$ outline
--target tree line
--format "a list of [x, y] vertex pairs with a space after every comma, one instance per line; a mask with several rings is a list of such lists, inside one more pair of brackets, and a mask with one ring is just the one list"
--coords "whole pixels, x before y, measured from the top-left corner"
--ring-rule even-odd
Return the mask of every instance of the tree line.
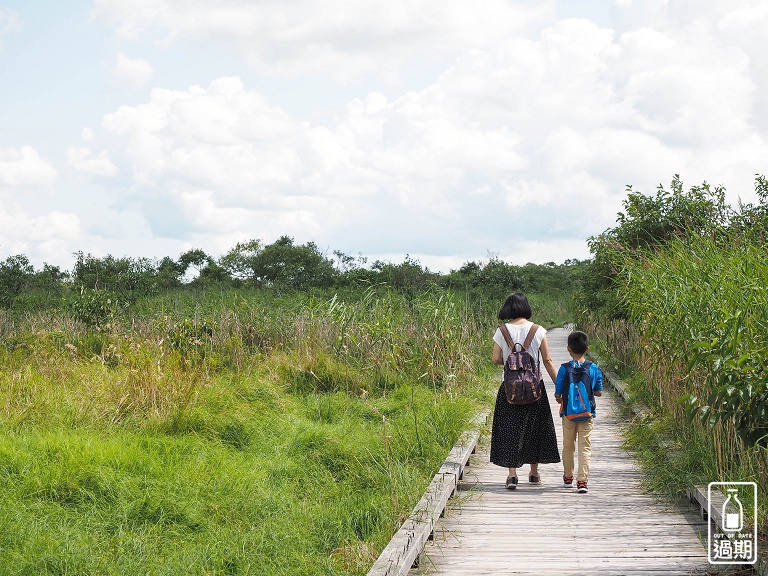
[[361, 255], [354, 256], [335, 250], [330, 255], [312, 242], [297, 244], [291, 236], [283, 235], [270, 245], [257, 238], [238, 243], [222, 256], [215, 257], [200, 249], [189, 250], [174, 258], [168, 256], [158, 259], [107, 255], [103, 258], [77, 251], [73, 268], [67, 271], [47, 263], [37, 270], [25, 255], [10, 256], [0, 263], [0, 307], [10, 310], [36, 310], [59, 306], [88, 291], [112, 295], [126, 302], [135, 302], [138, 298], [149, 297], [171, 290], [198, 290], [212, 287], [261, 289], [281, 293], [318, 290], [353, 290], [365, 285], [383, 285], [406, 294], [416, 295], [434, 285], [452, 290], [482, 293], [484, 297], [501, 300], [512, 291], [543, 292], [562, 290], [564, 286], [573, 286], [583, 274], [587, 262], [573, 259], [562, 263], [514, 265], [492, 256], [485, 262], [471, 261], [448, 273], [433, 272], [408, 255], [401, 263], [376, 260], [369, 265], [367, 258]]

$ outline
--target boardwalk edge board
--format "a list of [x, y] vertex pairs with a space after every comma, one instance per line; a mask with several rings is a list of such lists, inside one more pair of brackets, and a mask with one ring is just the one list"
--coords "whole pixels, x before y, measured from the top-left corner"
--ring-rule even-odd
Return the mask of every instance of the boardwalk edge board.
[[[691, 503], [700, 507], [699, 511], [702, 518], [714, 523], [719, 530], [723, 530], [723, 519], [720, 510], [725, 498], [719, 495], [713, 495], [713, 506], [711, 507], [708, 500], [706, 486], [693, 486], [686, 489], [686, 496]], [[627, 405], [637, 416], [644, 418], [647, 413], [629, 401], [627, 391], [628, 386], [612, 372], [601, 367], [605, 381], [620, 395]], [[755, 571], [758, 576], [768, 576], [768, 562], [761, 551], [754, 566]], [[599, 364], [599, 360], [595, 355], [589, 354], [595, 357], [595, 361]], [[713, 513], [709, 513], [710, 508]]]
[[470, 457], [474, 453], [480, 434], [480, 427], [487, 422], [489, 410], [485, 410], [476, 415], [471, 422], [471, 428], [463, 433], [450, 452], [410, 515], [393, 537], [368, 572], [368, 576], [394, 576], [407, 575], [411, 568], [419, 563], [426, 543], [430, 538], [438, 519], [443, 513], [449, 500], [454, 494], [458, 483], [462, 478]]

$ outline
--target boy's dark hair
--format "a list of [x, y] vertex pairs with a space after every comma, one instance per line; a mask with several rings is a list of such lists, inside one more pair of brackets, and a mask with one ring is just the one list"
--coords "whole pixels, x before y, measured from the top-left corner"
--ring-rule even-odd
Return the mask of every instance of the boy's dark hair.
[[503, 321], [523, 317], [529, 320], [533, 314], [529, 303], [526, 296], [523, 293], [517, 292], [508, 296], [498, 313], [498, 319]]
[[584, 354], [588, 348], [588, 338], [587, 334], [581, 331], [573, 331], [568, 336], [567, 342], [571, 351], [576, 354]]

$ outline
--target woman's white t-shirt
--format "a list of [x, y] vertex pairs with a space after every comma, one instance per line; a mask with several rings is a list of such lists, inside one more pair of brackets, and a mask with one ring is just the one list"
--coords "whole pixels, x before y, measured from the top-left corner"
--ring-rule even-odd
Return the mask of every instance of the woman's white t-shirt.
[[[528, 321], [523, 324], [516, 324], [506, 323], [507, 330], [508, 329], [513, 342], [523, 344], [533, 323], [534, 322]], [[547, 332], [541, 325], [536, 332], [528, 350], [534, 359], [539, 358], [539, 348], [541, 343]], [[501, 347], [504, 362], [511, 351], [500, 329], [498, 327], [492, 339]]]

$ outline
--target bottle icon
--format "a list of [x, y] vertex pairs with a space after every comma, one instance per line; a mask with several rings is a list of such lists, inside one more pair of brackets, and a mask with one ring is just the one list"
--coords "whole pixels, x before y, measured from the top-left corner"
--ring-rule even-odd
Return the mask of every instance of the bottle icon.
[[737, 532], [742, 530], [743, 524], [743, 508], [741, 503], [738, 498], [737, 489], [728, 489], [728, 495], [723, 505], [722, 509], [723, 529], [728, 532]]

